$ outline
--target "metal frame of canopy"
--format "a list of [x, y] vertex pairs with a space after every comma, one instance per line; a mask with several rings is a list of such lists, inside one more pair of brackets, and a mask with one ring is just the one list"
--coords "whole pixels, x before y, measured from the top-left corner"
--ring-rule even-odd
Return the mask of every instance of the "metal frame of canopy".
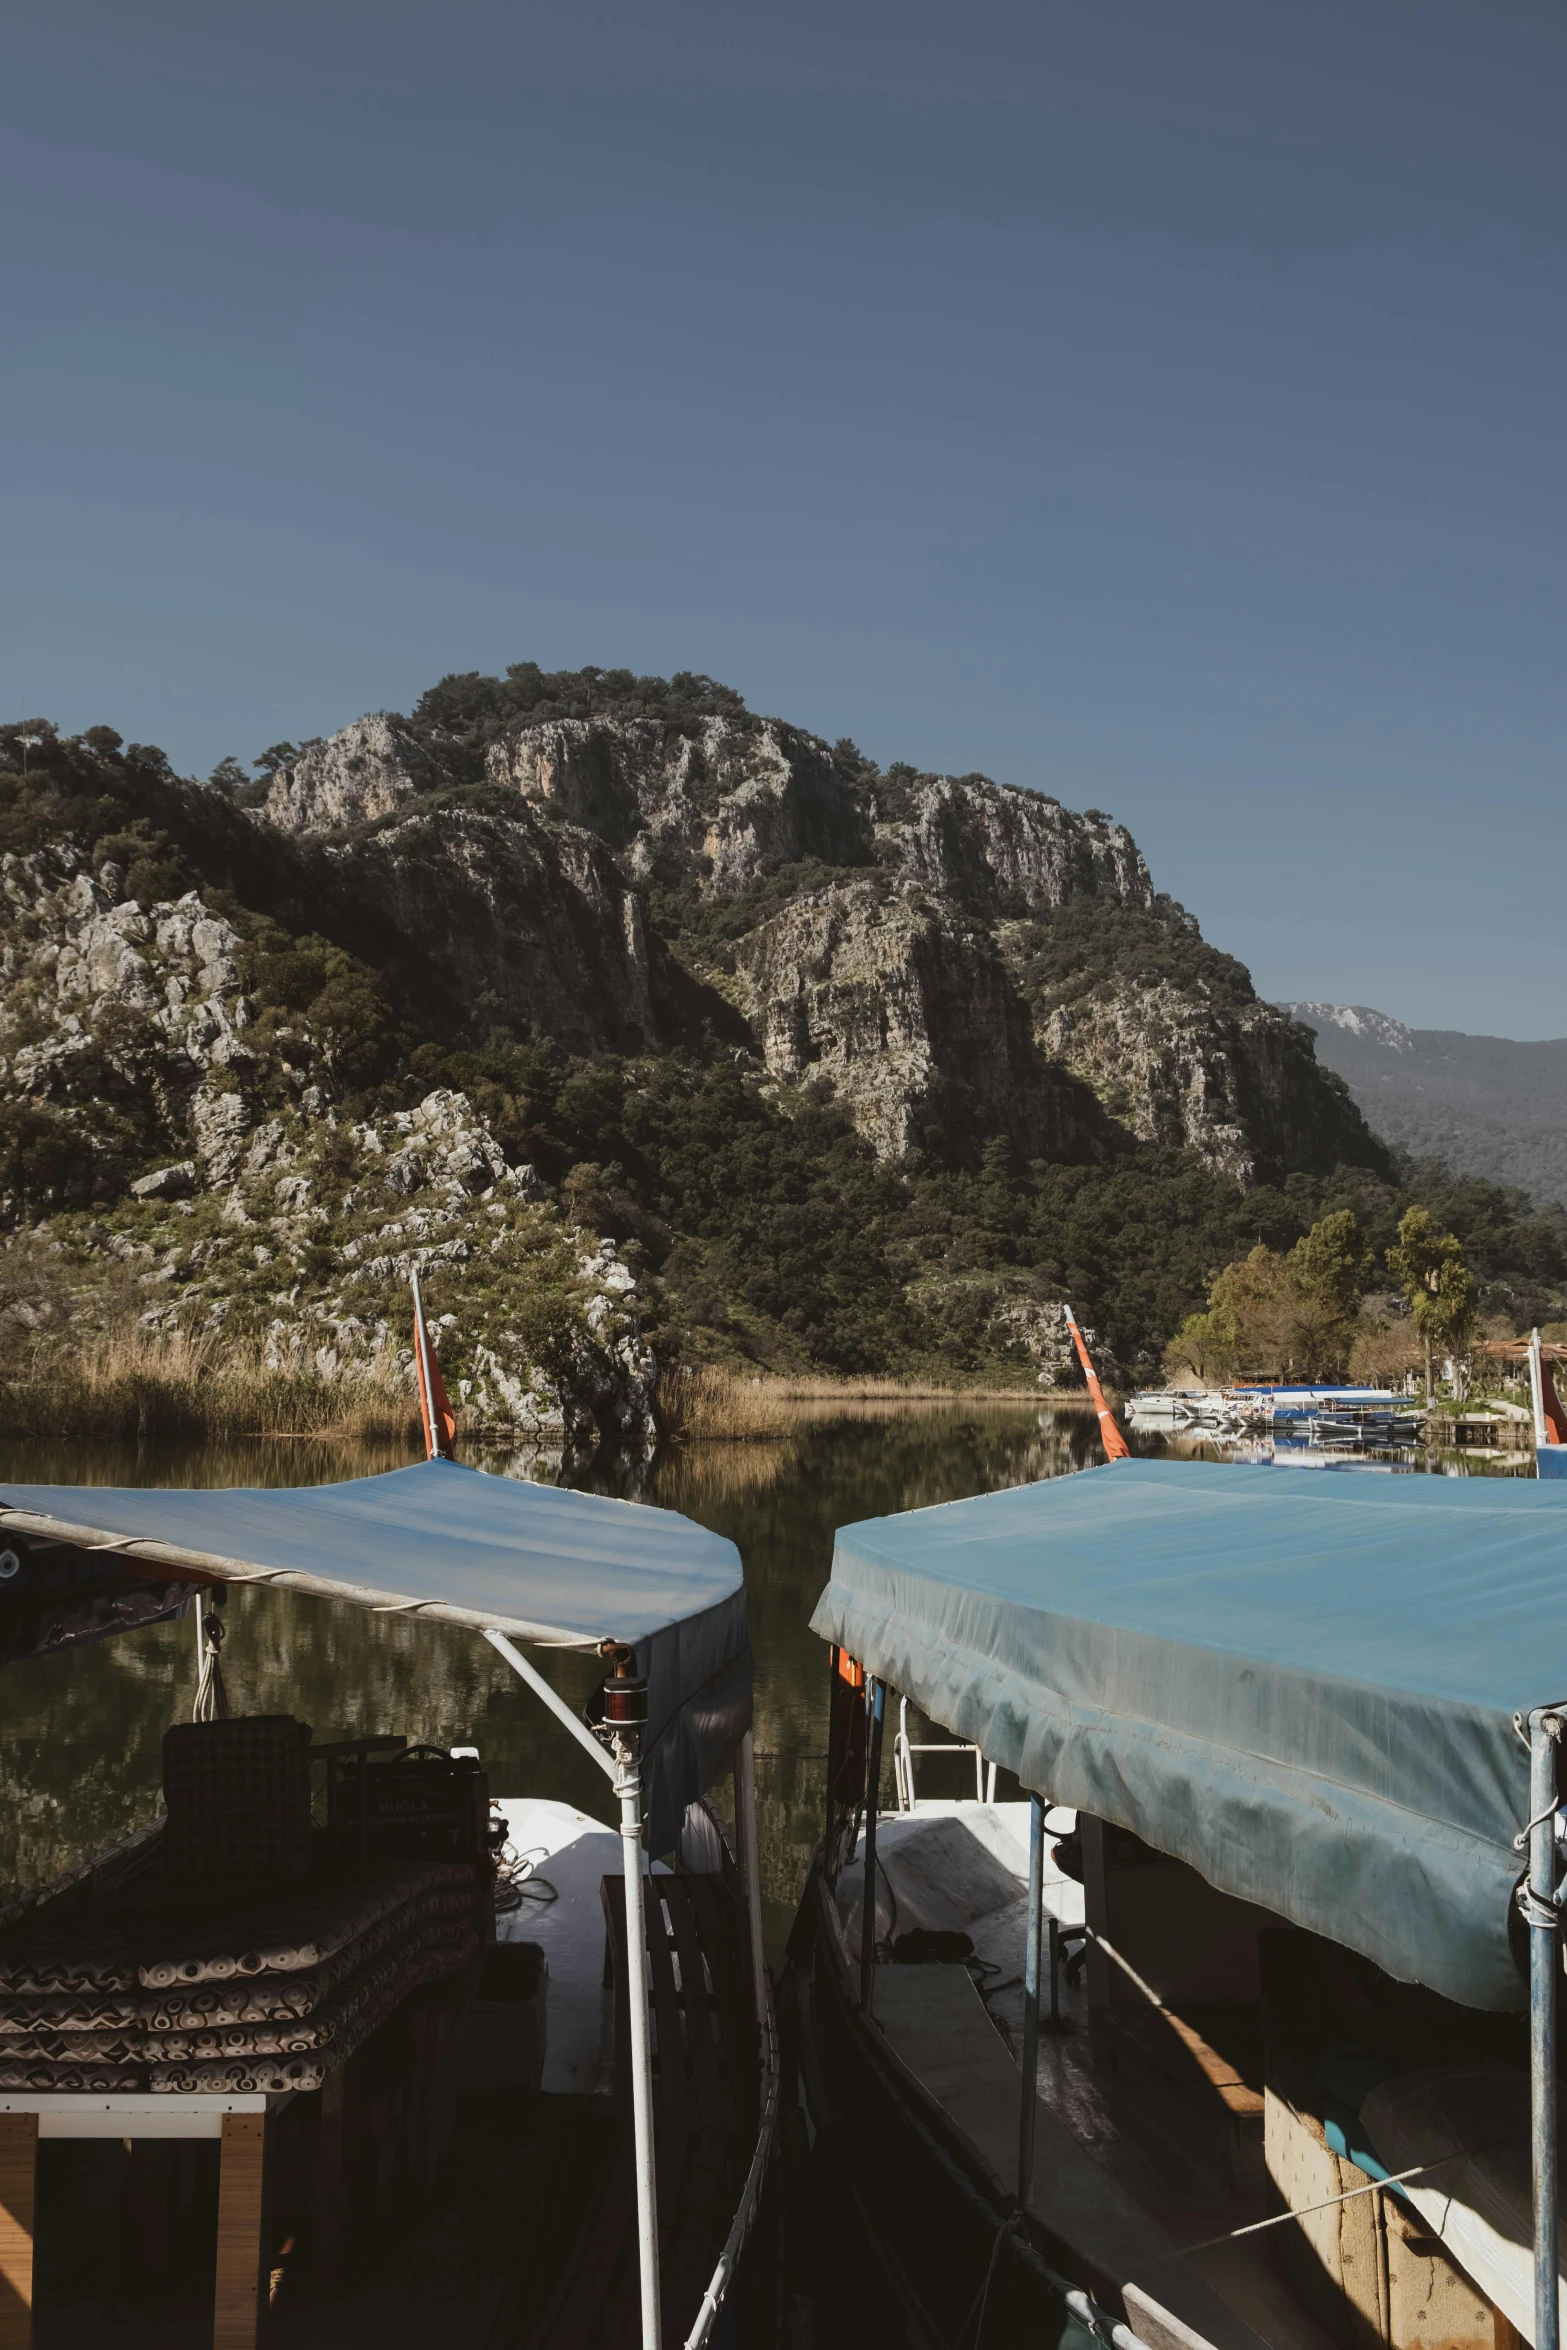
[[[0, 1503], [0, 1525], [36, 1538], [158, 1566], [183, 1582], [281, 1585], [351, 1601], [371, 1611], [429, 1615], [479, 1631], [610, 1779], [619, 1805], [626, 1892], [627, 1972], [643, 2350], [661, 2350], [662, 2339], [643, 1849], [645, 1682], [626, 1670], [632, 1650], [610, 1639], [525, 1621], [496, 1606], [477, 1608], [430, 1596], [399, 1599], [346, 1578], [260, 1564]], [[687, 2339], [686, 2350], [702, 2350], [721, 2306], [760, 2200], [779, 2104], [777, 2033], [763, 1951], [753, 1735], [747, 1727], [733, 1749], [738, 1839], [744, 1875], [753, 1989], [762, 2057], [762, 2107], [753, 2157], [732, 2225]], [[514, 1643], [516, 1639], [616, 1653], [617, 1674], [606, 1683], [605, 1744], [585, 1725]], [[78, 1502], [85, 1489], [65, 1489]], [[148, 1488], [149, 1504], [162, 1489]]]

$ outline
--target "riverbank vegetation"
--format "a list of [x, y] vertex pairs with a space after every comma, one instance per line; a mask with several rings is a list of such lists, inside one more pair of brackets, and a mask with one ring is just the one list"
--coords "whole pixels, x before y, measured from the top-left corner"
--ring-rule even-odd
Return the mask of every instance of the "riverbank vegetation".
[[356, 1364], [329, 1381], [313, 1366], [287, 1367], [268, 1362], [263, 1346], [251, 1341], [226, 1341], [220, 1333], [157, 1332], [133, 1324], [107, 1335], [38, 1347], [0, 1383], [0, 1426], [8, 1437], [99, 1441], [196, 1440], [239, 1436], [331, 1438], [359, 1442], [422, 1441], [412, 1385], [389, 1363]]
[[1427, 1206], [1413, 1203], [1403, 1211], [1393, 1239], [1376, 1248], [1353, 1211], [1343, 1207], [1323, 1217], [1286, 1252], [1259, 1243], [1213, 1277], [1205, 1308], [1187, 1317], [1165, 1352], [1165, 1370], [1172, 1379], [1196, 1378], [1207, 1386], [1280, 1378], [1393, 1385], [1421, 1366], [1427, 1397], [1433, 1393], [1433, 1362], [1451, 1361], [1458, 1392], [1467, 1385], [1466, 1354], [1478, 1323], [1477, 1284], [1458, 1234], [1441, 1228]]
[[942, 1385], [891, 1378], [814, 1378], [764, 1377], [717, 1366], [677, 1366], [665, 1371], [660, 1382], [659, 1423], [665, 1437], [676, 1442], [743, 1441], [785, 1438], [824, 1420], [873, 1420], [912, 1411], [940, 1412], [964, 1406], [982, 1409], [1052, 1408], [1070, 1411], [1091, 1409], [1086, 1393], [1054, 1391], [1043, 1397], [1036, 1385]]

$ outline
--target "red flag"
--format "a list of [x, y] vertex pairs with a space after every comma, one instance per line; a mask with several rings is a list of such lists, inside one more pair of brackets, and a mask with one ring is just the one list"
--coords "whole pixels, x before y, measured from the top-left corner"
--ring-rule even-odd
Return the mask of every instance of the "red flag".
[[1084, 1372], [1089, 1393], [1098, 1415], [1102, 1442], [1109, 1462], [1130, 1457], [1129, 1446], [1108, 1404], [1094, 1369], [1084, 1340], [1069, 1306], [1064, 1306], [1063, 1313]]
[[427, 1457], [453, 1459], [457, 1426], [425, 1322], [417, 1272], [411, 1275], [414, 1304], [414, 1351], [417, 1389], [427, 1448]]

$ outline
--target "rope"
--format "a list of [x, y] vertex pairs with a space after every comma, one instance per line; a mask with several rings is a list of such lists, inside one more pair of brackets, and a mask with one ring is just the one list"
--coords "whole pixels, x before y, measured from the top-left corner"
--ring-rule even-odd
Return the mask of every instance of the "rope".
[[1001, 2221], [996, 2231], [989, 2261], [981, 2289], [971, 2304], [958, 2331], [957, 2340], [961, 2344], [967, 2336], [970, 2323], [974, 2324], [972, 2350], [979, 2350], [992, 2283], [1003, 2240], [1020, 2224], [1022, 2214], [1015, 2209]]
[[537, 1846], [520, 1855], [508, 1839], [496, 1856], [495, 1912], [497, 1916], [515, 1913], [527, 1903], [546, 1908], [558, 1899], [558, 1888], [537, 1870], [538, 1859], [547, 1856], [547, 1847]]
[[1525, 1882], [1518, 1887], [1516, 1893], [1517, 1907], [1529, 1927], [1554, 1932], [1559, 1931], [1561, 1922], [1559, 1909], [1554, 1901], [1539, 1898]]
[[200, 1646], [198, 1664], [198, 1680], [192, 1719], [197, 1722], [209, 1722], [228, 1719], [229, 1706], [222, 1674], [220, 1653], [225, 1634], [224, 1621], [210, 1606], [202, 1607], [198, 1596]]
[[1533, 1816], [1513, 1839], [1514, 1849], [1521, 1852], [1527, 1848], [1532, 1831], [1557, 1815], [1560, 1800], [1554, 1796], [1550, 1803], [1539, 1813]]
[[1293, 2209], [1192, 2244], [1178, 2247], [1149, 2261], [1137, 2264], [1128, 2274], [1141, 2276], [1150, 2270], [1316, 2214], [1365, 2195], [1379, 2193], [1474, 2154], [1483, 2154], [1500, 2146], [1518, 2142], [1524, 2133], [1512, 2132], [1474, 2149], [1461, 2148], [1450, 2154], [1348, 2190], [1317, 2203]]

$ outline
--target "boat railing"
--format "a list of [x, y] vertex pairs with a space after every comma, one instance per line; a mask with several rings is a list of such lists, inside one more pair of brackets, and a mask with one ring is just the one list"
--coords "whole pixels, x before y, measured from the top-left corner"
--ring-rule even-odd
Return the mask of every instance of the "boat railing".
[[968, 1741], [911, 1741], [908, 1732], [908, 1700], [903, 1696], [900, 1700], [899, 1727], [895, 1735], [893, 1754], [895, 1785], [899, 1812], [910, 1813], [916, 1808], [914, 1757], [919, 1754], [944, 1753], [974, 1755], [976, 1774], [976, 1801], [995, 1802], [998, 1766], [986, 1762], [980, 1747]]
[[684, 2349], [702, 2350], [723, 2304], [757, 2213], [766, 2179], [780, 2103], [780, 2073], [777, 2024], [770, 1977], [764, 1979], [764, 2007], [762, 2019], [764, 2090], [762, 2114], [753, 2156], [735, 2216]]

